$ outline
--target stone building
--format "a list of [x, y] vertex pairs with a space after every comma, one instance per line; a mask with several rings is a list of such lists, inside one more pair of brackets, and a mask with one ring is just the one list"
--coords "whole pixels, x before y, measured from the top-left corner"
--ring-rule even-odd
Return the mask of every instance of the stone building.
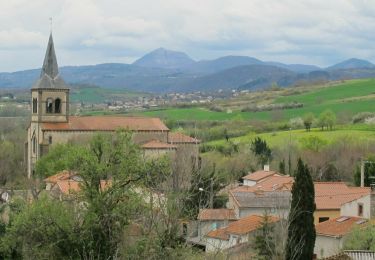
[[162, 121], [158, 118], [109, 116], [92, 116], [82, 117], [69, 115], [69, 87], [60, 76], [54, 46], [53, 39], [51, 33], [49, 40], [41, 72], [40, 77], [31, 88], [31, 121], [27, 131], [27, 142], [25, 146], [27, 154], [27, 171], [29, 179], [32, 176], [36, 162], [44, 154], [48, 153], [49, 148], [54, 144], [78, 141], [82, 142], [89, 140], [95, 133], [104, 132], [113, 132], [120, 128], [126, 129], [133, 132], [133, 141], [141, 146], [144, 150], [145, 157], [149, 155], [153, 156], [167, 153], [171, 153], [175, 156], [179, 156], [180, 161], [186, 160], [190, 161], [198, 155], [198, 148], [199, 140], [179, 133], [171, 133]]

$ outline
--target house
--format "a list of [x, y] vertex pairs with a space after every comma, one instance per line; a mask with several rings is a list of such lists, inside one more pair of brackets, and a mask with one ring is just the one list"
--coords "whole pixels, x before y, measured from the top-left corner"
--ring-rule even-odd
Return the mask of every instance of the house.
[[237, 217], [240, 218], [255, 214], [258, 215], [262, 215], [265, 213], [278, 216], [281, 218], [287, 218], [290, 208], [291, 194], [289, 190], [283, 191], [284, 190], [278, 191], [279, 190], [271, 191], [246, 191], [244, 192], [240, 189], [234, 189], [229, 192], [229, 199], [227, 207], [233, 209]]
[[[240, 244], [249, 242], [256, 233], [255, 231], [262, 226], [263, 220], [264, 222], [264, 217], [260, 215], [251, 215], [246, 217], [245, 217], [231, 223], [226, 227], [220, 228], [209, 232], [206, 236], [206, 252], [212, 252], [219, 251], [230, 248], [236, 246]], [[268, 222], [273, 223], [279, 221], [279, 218], [274, 216], [269, 216]]]
[[314, 254], [316, 254], [318, 258], [327, 257], [335, 255], [339, 253], [343, 247], [346, 237], [354, 228], [365, 228], [370, 222], [366, 219], [355, 217], [340, 216], [340, 217], [329, 220], [315, 225], [316, 231], [316, 240], [314, 250]]
[[56, 174], [48, 177], [44, 179], [44, 181], [46, 184], [46, 190], [50, 190], [56, 185], [58, 181], [69, 180], [71, 180], [75, 175], [76, 177], [76, 173], [71, 171], [64, 170], [60, 172], [59, 172]]
[[248, 186], [254, 186], [259, 182], [271, 176], [281, 176], [278, 172], [274, 171], [270, 171], [268, 165], [264, 165], [264, 170], [257, 171], [249, 174], [243, 177], [242, 176], [243, 181], [243, 185]]
[[40, 76], [31, 89], [31, 117], [30, 124], [27, 130], [27, 141], [25, 144], [25, 148], [27, 155], [27, 171], [29, 179], [34, 172], [35, 164], [53, 145], [58, 144], [72, 142], [86, 142], [91, 139], [94, 134], [101, 133], [113, 133], [119, 129], [126, 129], [132, 132], [133, 141], [141, 146], [145, 145], [145, 154], [153, 154], [176, 153], [176, 161], [186, 160], [188, 162], [192, 162], [191, 157], [197, 158], [198, 154], [198, 145], [200, 141], [180, 133], [175, 134], [170, 132], [168, 128], [159, 118], [137, 117], [107, 116], [70, 116], [70, 90], [68, 85], [64, 81], [60, 75], [52, 36], [51, 33], [49, 40]]
[[[247, 181], [251, 181], [250, 185], [239, 186], [229, 191], [229, 202], [227, 207], [234, 209], [238, 217], [243, 217], [252, 214], [262, 214], [259, 210], [266, 210], [269, 212], [273, 212], [277, 209], [283, 216], [287, 216], [289, 208], [284, 204], [290, 201], [290, 194], [294, 181], [293, 177], [282, 175], [276, 172], [269, 171], [259, 171], [244, 177], [245, 184], [245, 177]], [[337, 217], [341, 215], [362, 217], [367, 218], [370, 216], [371, 204], [375, 199], [370, 200], [371, 189], [367, 187], [351, 187], [343, 182], [314, 182], [316, 209], [314, 213], [314, 218], [315, 224]], [[284, 191], [289, 194], [289, 199], [287, 195], [281, 195], [280, 191]], [[274, 196], [274, 201], [272, 205], [270, 197]], [[283, 198], [283, 202], [279, 201]], [[274, 202], [278, 199], [278, 203]]]
[[[369, 196], [371, 193], [371, 189], [367, 187], [349, 187], [346, 183], [342, 182], [314, 182], [315, 192], [315, 196], [316, 210], [314, 214], [314, 220], [315, 224], [339, 217], [341, 214], [341, 210], [345, 215], [352, 216], [356, 216], [359, 209], [353, 207], [353, 204], [347, 205], [342, 208], [343, 205], [349, 202], [355, 201], [363, 197]], [[366, 209], [370, 207], [369, 202], [366, 206], [363, 204], [363, 209], [366, 207]], [[365, 200], [359, 200], [365, 203]]]
[[224, 208], [222, 209], [200, 209], [197, 219], [198, 219], [198, 237], [202, 238], [208, 233], [213, 230], [215, 230], [223, 227], [228, 226], [228, 224], [236, 220], [237, 220], [234, 210], [230, 209], [226, 209]]

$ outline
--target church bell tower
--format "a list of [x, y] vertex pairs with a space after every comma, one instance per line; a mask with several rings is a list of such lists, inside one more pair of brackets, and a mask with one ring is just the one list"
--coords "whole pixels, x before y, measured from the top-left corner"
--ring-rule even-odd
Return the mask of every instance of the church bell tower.
[[31, 89], [31, 121], [28, 129], [27, 152], [27, 171], [29, 179], [33, 174], [36, 162], [48, 149], [48, 145], [52, 144], [52, 137], [44, 136], [43, 129], [44, 124], [54, 124], [69, 123], [69, 88], [59, 74], [58, 66], [54, 47], [53, 38], [51, 32], [49, 39], [45, 56], [39, 79], [36, 82]]
[[54, 46], [52, 33], [49, 38], [48, 44], [41, 72], [40, 77], [31, 89], [31, 97], [32, 111], [31, 122], [36, 122], [40, 123], [45, 122], [69, 122], [69, 89], [59, 74], [58, 66]]

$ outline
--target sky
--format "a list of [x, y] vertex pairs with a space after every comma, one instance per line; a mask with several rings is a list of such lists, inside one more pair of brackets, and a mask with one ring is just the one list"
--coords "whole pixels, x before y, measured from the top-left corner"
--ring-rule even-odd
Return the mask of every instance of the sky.
[[83, 65], [110, 62], [131, 63], [148, 52], [160, 47], [185, 52], [195, 60], [212, 59], [227, 55], [247, 55], [267, 61], [277, 61], [287, 63], [299, 63], [326, 66], [354, 57], [375, 62], [375, 0], [192, 0], [65, 0], [0, 0], [0, 71], [8, 72], [41, 67], [51, 27], [49, 17], [53, 18], [52, 29], [59, 65]]

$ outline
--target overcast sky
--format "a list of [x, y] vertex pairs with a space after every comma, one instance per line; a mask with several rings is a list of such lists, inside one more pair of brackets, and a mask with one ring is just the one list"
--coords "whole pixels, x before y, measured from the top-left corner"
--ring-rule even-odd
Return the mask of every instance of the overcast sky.
[[265, 60], [270, 60], [288, 63], [300, 63], [326, 66], [351, 57], [363, 58], [375, 62], [375, 0], [225, 0], [186, 0], [182, 1], [160, 0], [0, 0], [0, 71], [13, 71], [41, 67], [50, 29], [49, 17], [53, 17], [53, 32], [59, 65], [73, 65], [94, 64], [108, 62], [118, 62], [129, 63], [146, 53], [159, 47], [183, 51], [196, 60], [216, 58], [225, 55], [246, 55]]

